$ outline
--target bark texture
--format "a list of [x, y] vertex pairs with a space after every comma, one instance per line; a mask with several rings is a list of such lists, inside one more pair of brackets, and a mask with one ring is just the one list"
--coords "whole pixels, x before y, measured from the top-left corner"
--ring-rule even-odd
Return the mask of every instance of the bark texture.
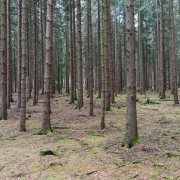
[[77, 108], [81, 108], [83, 105], [83, 81], [82, 77], [83, 79], [82, 68], [82, 41], [81, 24], [81, 1], [79, 0], [77, 0], [77, 29], [78, 45], [78, 97]]
[[129, 147], [133, 146], [135, 142], [138, 138], [137, 125], [137, 121], [136, 102], [136, 78], [135, 59], [135, 36], [134, 17], [134, 7], [133, 0], [125, 0], [126, 21], [126, 44], [127, 50], [126, 54], [127, 66], [127, 113], [126, 126], [126, 130], [125, 137], [123, 143], [125, 146]]
[[26, 0], [22, 0], [22, 69], [21, 86], [21, 110], [20, 127], [20, 131], [26, 131], [26, 124], [25, 126], [26, 120]]
[[0, 119], [2, 119], [6, 120], [7, 118], [7, 40], [6, 42], [7, 38], [7, 1], [5, 0], [1, 0], [1, 110]]
[[174, 28], [174, 20], [173, 5], [173, 0], [169, 0], [170, 8], [170, 28], [171, 44], [171, 53], [172, 69], [172, 78], [173, 86], [174, 102], [176, 104], [178, 104], [178, 94], [177, 79], [177, 62], [176, 47], [175, 39]]
[[46, 30], [46, 52], [45, 69], [44, 86], [44, 94], [43, 111], [42, 128], [42, 133], [45, 134], [46, 134], [48, 130], [53, 130], [51, 129], [50, 118], [50, 101], [51, 89], [52, 63], [52, 16], [53, 0], [48, 0], [47, 3], [47, 13]]
[[17, 104], [17, 108], [20, 109], [21, 107], [21, 64], [22, 62], [21, 63], [22, 59], [21, 61], [22, 56], [21, 58], [22, 52], [21, 38], [21, 34], [22, 18], [22, 0], [19, 0], [18, 3], [18, 89]]

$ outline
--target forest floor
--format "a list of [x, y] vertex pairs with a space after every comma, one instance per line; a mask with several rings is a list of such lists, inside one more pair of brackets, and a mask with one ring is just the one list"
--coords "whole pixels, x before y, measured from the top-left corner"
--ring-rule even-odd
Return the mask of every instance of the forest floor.
[[[32, 106], [32, 100], [27, 100], [27, 120], [26, 122], [27, 132], [19, 132], [20, 113], [16, 108], [16, 102], [12, 103], [11, 109], [8, 110], [8, 120], [0, 120], [0, 180], [11, 179], [39, 180], [82, 179], [92, 180], [113, 179], [135, 179], [140, 180], [151, 179], [155, 180], [164, 179], [180, 179], [180, 105], [174, 106], [170, 92], [167, 93], [167, 97], [165, 101], [161, 101], [156, 93], [147, 91], [146, 95], [141, 95], [137, 94], [137, 106], [138, 128], [140, 143], [129, 149], [120, 146], [125, 134], [126, 108], [126, 94], [116, 96], [116, 103], [112, 105], [112, 110], [106, 113], [106, 128], [100, 131], [101, 105], [101, 101], [94, 98], [94, 117], [88, 117], [89, 109], [89, 101], [84, 94], [84, 107], [81, 109], [75, 109], [75, 104], [69, 104], [69, 98], [65, 94], [57, 95], [51, 101], [51, 110], [52, 108], [51, 120], [53, 132], [46, 135], [34, 135], [41, 127], [41, 123], [43, 104], [42, 96], [39, 97], [39, 102], [37, 106]], [[48, 155], [44, 156], [40, 156], [40, 150], [54, 150], [58, 152], [59, 156]], [[147, 99], [150, 99], [150, 104], [146, 104]]]

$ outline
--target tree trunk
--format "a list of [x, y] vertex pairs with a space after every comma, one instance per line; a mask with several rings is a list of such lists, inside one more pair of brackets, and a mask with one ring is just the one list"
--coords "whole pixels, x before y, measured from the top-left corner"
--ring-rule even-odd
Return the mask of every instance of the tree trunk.
[[10, 103], [12, 100], [12, 55], [11, 38], [11, 9], [10, 11], [11, 0], [7, 0], [7, 108], [10, 108]]
[[42, 128], [42, 133], [45, 134], [46, 134], [48, 130], [51, 130], [52, 132], [50, 121], [50, 101], [51, 87], [52, 69], [52, 16], [53, 0], [48, 0], [47, 3], [47, 13], [46, 30], [46, 53], [45, 68], [44, 85], [44, 96], [43, 111]]
[[76, 106], [79, 110], [83, 105], [83, 82], [82, 65], [82, 41], [81, 24], [81, 1], [79, 0], [77, 0], [77, 29], [78, 45], [78, 99], [77, 106]]
[[18, 3], [18, 89], [17, 104], [17, 108], [20, 109], [21, 107], [21, 53], [22, 55], [21, 51], [22, 53], [21, 40], [21, 27], [22, 23], [21, 21], [22, 17], [21, 13], [22, 9], [21, 4], [22, 6], [22, 0], [19, 0]]
[[67, 29], [69, 29], [67, 26], [66, 40], [66, 92], [69, 96], [69, 30]]
[[[108, 41], [109, 47], [108, 46], [109, 56], [109, 94], [110, 102], [113, 103], [115, 102], [114, 97], [114, 79], [113, 66], [113, 62], [112, 47], [112, 29], [111, 25], [112, 27], [111, 22], [111, 11], [110, 0], [108, 0], [108, 39], [109, 43]], [[109, 106], [107, 109], [110, 110], [110, 103]]]
[[136, 77], [135, 58], [135, 36], [134, 17], [134, 7], [133, 0], [125, 0], [126, 20], [126, 41], [127, 53], [126, 57], [127, 61], [127, 110], [126, 129], [125, 137], [122, 144], [126, 146], [126, 147], [130, 147], [134, 145], [137, 141], [138, 137], [137, 126], [137, 121], [136, 102]]
[[36, 2], [37, 4], [36, 0], [34, 0], [34, 75], [33, 79], [34, 77], [33, 84], [33, 105], [34, 107], [37, 103], [37, 34], [36, 36], [37, 32], [36, 15], [37, 8], [36, 10]]
[[98, 0], [98, 98], [101, 98], [102, 84], [102, 77], [101, 62], [101, 37], [100, 22], [100, 3], [99, 1], [101, 0]]
[[69, 13], [70, 19], [69, 23], [70, 31], [70, 60], [71, 76], [71, 84], [70, 99], [70, 104], [73, 104], [74, 102], [74, 71], [73, 66], [74, 68], [73, 63], [73, 38], [72, 33], [73, 35], [72, 30], [72, 4], [71, 0], [69, 0]]
[[102, 70], [102, 105], [101, 109], [102, 107], [101, 120], [101, 129], [104, 129], [105, 127], [105, 66], [104, 51], [105, 53], [104, 48], [105, 50], [104, 46], [104, 42], [103, 29], [104, 22], [103, 24], [104, 21], [103, 16], [104, 18], [103, 14], [104, 16], [103, 0], [100, 0], [101, 12], [101, 17], [100, 17], [101, 19], [100, 24], [101, 34], [100, 38], [101, 36], [101, 54]]
[[26, 131], [26, 125], [25, 127], [26, 119], [26, 0], [22, 0], [22, 69], [21, 86], [21, 110], [20, 127], [20, 131]]
[[110, 94], [109, 89], [110, 85], [109, 78], [109, 53], [108, 48], [109, 50], [108, 43], [109, 45], [108, 40], [108, 29], [109, 31], [108, 24], [108, 0], [105, 0], [104, 3], [104, 31], [105, 35], [104, 39], [105, 37], [104, 52], [107, 54], [104, 56], [105, 62], [106, 73], [105, 77], [106, 75], [105, 86], [105, 107], [106, 111], [110, 111]]
[[7, 120], [8, 116], [7, 118], [7, 4], [6, 0], [1, 0], [1, 110], [0, 119], [2, 119]]
[[88, 57], [89, 61], [89, 89], [90, 101], [89, 116], [93, 116], [93, 67], [92, 63], [93, 65], [92, 60], [92, 24], [91, 20], [92, 22], [91, 15], [91, 0], [88, 0], [88, 11], [89, 27], [89, 59]]
[[163, 29], [163, 7], [162, 0], [160, 0], [160, 62], [161, 62], [160, 66], [161, 82], [161, 99], [165, 99], [165, 85], [164, 72], [165, 74], [164, 67], [164, 61], [165, 63], [164, 54], [164, 44]]
[[32, 31], [31, 27], [32, 23], [31, 22], [31, 0], [29, 4], [29, 8], [30, 6], [29, 15], [29, 39], [28, 44], [29, 42], [29, 48], [28, 53], [29, 51], [28, 67], [28, 99], [31, 99], [32, 83], [32, 61], [31, 63], [32, 59], [32, 55], [31, 50], [32, 46], [31, 33], [31, 29]]
[[73, 89], [74, 96], [73, 94], [74, 100], [77, 100], [76, 87], [76, 35], [75, 20], [75, 0], [73, 0], [73, 78], [74, 86], [73, 84], [74, 90]]
[[118, 47], [117, 32], [117, 21], [116, 12], [116, 8], [115, 10], [115, 89], [114, 87], [115, 91], [115, 95], [117, 96], [118, 86], [119, 79], [118, 76], [119, 78], [118, 73]]
[[41, 7], [41, 40], [42, 48], [41, 46], [42, 50], [42, 53], [41, 51], [42, 54], [41, 53], [42, 58], [42, 79], [41, 77], [42, 81], [42, 96], [44, 93], [44, 37], [43, 22], [43, 18], [42, 9], [42, 5]]
[[173, 85], [174, 101], [175, 104], [178, 104], [178, 95], [177, 80], [177, 62], [176, 47], [175, 39], [174, 28], [174, 20], [173, 5], [173, 0], [169, 0], [170, 8], [170, 22], [171, 26], [170, 30], [171, 42], [171, 53], [172, 69], [172, 73]]

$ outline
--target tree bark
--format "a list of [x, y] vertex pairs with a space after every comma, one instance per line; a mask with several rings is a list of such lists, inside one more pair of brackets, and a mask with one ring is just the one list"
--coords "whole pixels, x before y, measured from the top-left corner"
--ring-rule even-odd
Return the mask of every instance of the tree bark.
[[91, 14], [91, 0], [88, 0], [88, 11], [89, 27], [89, 59], [88, 57], [89, 63], [89, 87], [90, 103], [89, 112], [89, 116], [93, 116], [94, 112], [93, 114], [93, 69], [92, 65], [93, 67], [92, 63], [93, 65], [92, 60], [92, 21], [91, 17], [92, 19]]
[[20, 109], [21, 107], [21, 62], [22, 64], [21, 60], [22, 62], [21, 57], [22, 59], [21, 54], [22, 54], [21, 51], [22, 53], [21, 38], [21, 33], [22, 19], [21, 21], [22, 17], [22, 9], [21, 4], [22, 6], [22, 0], [19, 0], [18, 3], [18, 89], [17, 104], [17, 108]]
[[78, 97], [77, 108], [80, 109], [83, 105], [83, 82], [82, 65], [82, 41], [81, 24], [81, 1], [79, 0], [77, 0], [77, 30], [78, 46]]
[[26, 124], [25, 126], [26, 120], [26, 0], [22, 0], [22, 69], [21, 86], [21, 110], [20, 127], [20, 131], [26, 131]]
[[172, 69], [173, 88], [174, 98], [174, 103], [177, 104], [178, 104], [178, 94], [177, 79], [177, 62], [176, 47], [175, 39], [174, 28], [174, 20], [173, 5], [173, 0], [169, 0], [170, 8], [170, 29], [171, 45], [171, 53]]
[[160, 0], [160, 62], [161, 62], [160, 66], [161, 82], [161, 99], [165, 99], [165, 84], [164, 73], [165, 75], [164, 66], [164, 61], [165, 63], [164, 54], [164, 39], [163, 35], [164, 37], [163, 32], [163, 5], [162, 0]]
[[105, 77], [106, 75], [105, 86], [105, 107], [106, 111], [110, 111], [110, 93], [109, 89], [110, 85], [109, 78], [109, 53], [108, 48], [109, 50], [108, 43], [109, 45], [108, 40], [108, 29], [109, 31], [108, 24], [108, 0], [105, 0], [104, 3], [104, 27], [105, 39], [104, 50], [106, 54], [104, 57], [105, 61], [106, 74]]
[[47, 13], [46, 30], [46, 53], [45, 68], [44, 85], [44, 94], [43, 111], [42, 128], [42, 133], [45, 134], [46, 134], [48, 130], [51, 130], [52, 132], [50, 121], [50, 101], [51, 87], [52, 69], [52, 16], [53, 0], [48, 0], [47, 3]]
[[70, 18], [69, 22], [70, 32], [70, 60], [71, 76], [71, 84], [70, 99], [70, 104], [73, 104], [74, 102], [74, 71], [73, 66], [74, 68], [73, 63], [73, 38], [72, 33], [73, 35], [72, 28], [72, 4], [71, 0], [69, 0], [69, 14]]
[[102, 107], [101, 120], [101, 129], [104, 129], [105, 127], [105, 66], [104, 51], [105, 53], [104, 48], [105, 50], [104, 45], [104, 39], [103, 32], [104, 18], [103, 20], [104, 15], [103, 0], [100, 0], [101, 12], [101, 17], [100, 17], [101, 19], [100, 24], [101, 34], [100, 38], [101, 36], [101, 54], [102, 70], [102, 105], [101, 109]]
[[102, 65], [101, 58], [101, 36], [100, 21], [100, 12], [101, 14], [100, 7], [100, 0], [98, 0], [98, 98], [101, 98], [102, 86], [102, 74], [101, 63]]
[[37, 3], [37, 0], [34, 0], [34, 74], [33, 79], [34, 77], [33, 84], [33, 105], [34, 107], [37, 103], [37, 24], [36, 15], [37, 7], [36, 9], [37, 5], [36, 7]]
[[12, 55], [11, 38], [11, 9], [10, 11], [11, 0], [7, 0], [7, 108], [10, 108], [10, 102], [12, 102], [13, 101], [12, 96]]
[[7, 1], [5, 0], [1, 0], [1, 110], [0, 119], [2, 119], [7, 120], [8, 116], [7, 118]]
[[127, 61], [127, 111], [126, 128], [125, 139], [124, 137], [123, 144], [127, 147], [132, 147], [137, 140], [138, 138], [137, 125], [137, 121], [136, 102], [136, 77], [135, 58], [135, 36], [134, 17], [134, 7], [133, 0], [125, 0], [126, 20], [126, 41], [127, 53], [126, 57]]

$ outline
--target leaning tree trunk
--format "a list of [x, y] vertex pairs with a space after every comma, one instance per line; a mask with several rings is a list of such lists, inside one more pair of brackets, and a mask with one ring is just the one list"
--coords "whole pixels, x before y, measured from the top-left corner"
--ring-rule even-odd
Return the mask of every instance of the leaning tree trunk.
[[126, 54], [127, 66], [127, 110], [126, 129], [125, 137], [122, 144], [126, 146], [126, 147], [130, 147], [134, 145], [137, 141], [138, 137], [137, 126], [137, 121], [136, 102], [136, 77], [135, 58], [135, 36], [134, 17], [134, 7], [133, 0], [125, 0], [126, 20], [126, 46], [127, 50]]
[[21, 29], [22, 21], [21, 23], [22, 19], [21, 21], [22, 16], [21, 13], [22, 9], [21, 4], [22, 6], [22, 0], [19, 0], [18, 3], [18, 89], [17, 104], [17, 108], [20, 109], [21, 107], [21, 53], [22, 55], [21, 51], [22, 53], [21, 40]]
[[52, 69], [52, 16], [53, 0], [48, 0], [47, 3], [47, 13], [46, 30], [46, 54], [44, 78], [44, 96], [43, 111], [42, 128], [42, 133], [45, 134], [47, 133], [47, 130], [53, 130], [51, 129], [50, 118], [50, 103], [51, 87]]
[[83, 105], [83, 81], [82, 77], [83, 79], [82, 68], [82, 41], [81, 24], [81, 1], [79, 0], [77, 0], [77, 29], [78, 45], [78, 97], [77, 108], [81, 108]]
[[178, 104], [178, 94], [177, 79], [177, 62], [176, 47], [175, 39], [174, 28], [174, 20], [173, 5], [173, 0], [169, 0], [170, 8], [170, 20], [171, 26], [169, 27], [171, 27], [170, 31], [171, 41], [171, 53], [172, 69], [173, 88], [174, 98], [174, 103], [177, 104]]
[[6, 120], [7, 118], [7, 40], [6, 42], [7, 38], [7, 4], [6, 0], [1, 0], [1, 110], [0, 119], [2, 119]]
[[22, 69], [21, 86], [21, 110], [20, 127], [20, 131], [26, 131], [26, 125], [25, 127], [26, 119], [26, 0], [22, 0]]

